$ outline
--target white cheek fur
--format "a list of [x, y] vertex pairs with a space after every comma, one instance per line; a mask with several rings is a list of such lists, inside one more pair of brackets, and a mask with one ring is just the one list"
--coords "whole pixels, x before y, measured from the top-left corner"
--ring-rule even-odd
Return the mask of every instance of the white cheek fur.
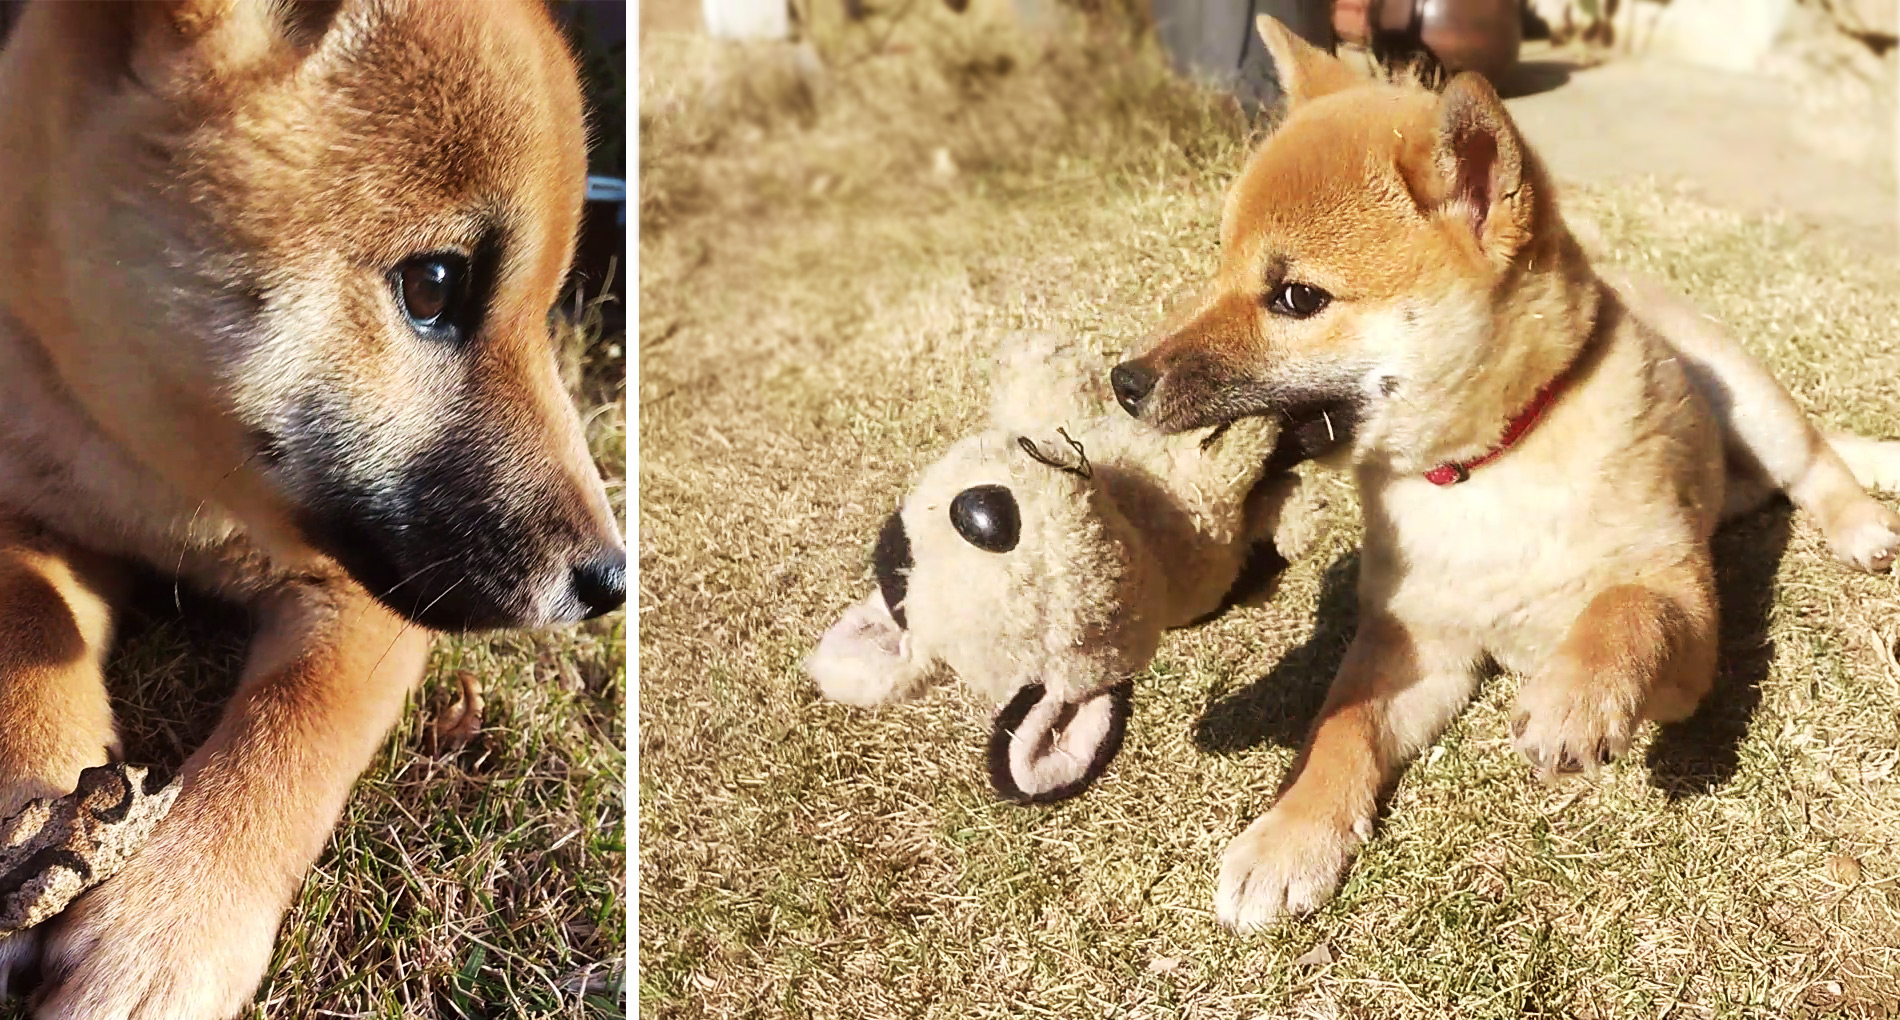
[[[1403, 300], [1391, 306], [1367, 312], [1360, 317], [1360, 346], [1371, 364], [1361, 383], [1368, 397], [1381, 397], [1384, 380], [1390, 376], [1403, 382], [1420, 374], [1420, 368], [1428, 368], [1434, 377], [1442, 376], [1448, 367], [1444, 362], [1483, 363], [1490, 321], [1478, 294], [1455, 292], [1428, 300]], [[1440, 364], [1426, 365], [1420, 360], [1426, 356]]]
[[1431, 397], [1413, 385], [1416, 379], [1454, 380], [1475, 373], [1488, 359], [1490, 321], [1481, 294], [1454, 292], [1427, 300], [1405, 298], [1389, 306], [1361, 312], [1358, 323], [1359, 345], [1366, 366], [1357, 382], [1367, 410], [1358, 429], [1357, 444], [1361, 451], [1414, 440], [1403, 423], [1406, 408]]

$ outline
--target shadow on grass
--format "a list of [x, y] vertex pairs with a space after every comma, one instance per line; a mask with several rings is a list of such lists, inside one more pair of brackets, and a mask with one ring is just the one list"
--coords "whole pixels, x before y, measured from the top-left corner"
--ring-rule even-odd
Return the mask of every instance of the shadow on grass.
[[1323, 577], [1314, 632], [1302, 645], [1290, 651], [1265, 675], [1237, 692], [1217, 693], [1194, 726], [1193, 741], [1200, 750], [1215, 753], [1233, 753], [1266, 743], [1294, 746], [1302, 744], [1356, 628], [1356, 593], [1359, 559], [1357, 551], [1346, 553], [1328, 567]]
[[[1651, 783], [1674, 799], [1709, 793], [1728, 783], [1737, 769], [1740, 745], [1761, 701], [1761, 686], [1775, 653], [1768, 634], [1775, 593], [1774, 582], [1790, 536], [1792, 507], [1781, 501], [1722, 528], [1713, 542], [1721, 619], [1721, 643], [1715, 688], [1699, 712], [1686, 721], [1661, 728], [1646, 754]], [[1291, 651], [1264, 676], [1239, 690], [1216, 692], [1193, 729], [1194, 744], [1204, 752], [1230, 754], [1264, 744], [1300, 747], [1319, 709], [1356, 626], [1356, 587], [1359, 559], [1355, 551], [1337, 559], [1324, 573], [1315, 630], [1306, 642]]]
[[1687, 720], [1661, 728], [1647, 755], [1651, 783], [1673, 800], [1713, 792], [1734, 777], [1739, 761], [1739, 749], [1761, 700], [1761, 686], [1776, 652], [1768, 631], [1775, 598], [1775, 578], [1790, 538], [1792, 506], [1781, 499], [1766, 508], [1743, 517], [1718, 532], [1713, 543], [1721, 620], [1718, 666], [1713, 689], [1698, 712]]
[[212, 598], [149, 573], [140, 574], [119, 621], [118, 636], [104, 669], [126, 761], [152, 765], [172, 773], [210, 736], [225, 705], [235, 691], [253, 625], [246, 612], [233, 604]]

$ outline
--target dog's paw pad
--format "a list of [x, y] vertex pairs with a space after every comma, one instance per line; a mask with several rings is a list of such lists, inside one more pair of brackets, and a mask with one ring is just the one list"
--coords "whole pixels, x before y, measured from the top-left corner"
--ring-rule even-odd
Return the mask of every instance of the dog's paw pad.
[[1372, 830], [1370, 818], [1349, 826], [1300, 816], [1277, 808], [1262, 816], [1231, 842], [1225, 852], [1216, 892], [1216, 916], [1225, 927], [1242, 932], [1264, 929], [1282, 918], [1310, 913], [1330, 901], [1340, 885], [1354, 852]]

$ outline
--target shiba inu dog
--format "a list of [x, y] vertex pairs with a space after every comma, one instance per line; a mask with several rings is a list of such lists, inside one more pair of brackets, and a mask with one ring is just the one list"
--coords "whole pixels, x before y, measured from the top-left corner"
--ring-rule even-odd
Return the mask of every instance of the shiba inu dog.
[[267, 967], [280, 918], [333, 827], [347, 794], [421, 674], [431, 630], [555, 625], [608, 612], [624, 603], [624, 542], [557, 371], [548, 318], [568, 268], [584, 195], [585, 134], [576, 67], [546, 11], [528, 0], [283, 3], [272, 0], [158, 0], [126, 3], [42, 3], [27, 10], [0, 52], [0, 816], [34, 796], [61, 793], [118, 747], [101, 670], [124, 566], [140, 563], [245, 604], [257, 626], [238, 691], [206, 744], [189, 757], [174, 810], [127, 868], [43, 927], [0, 943], [0, 979], [40, 957], [36, 1018], [226, 1018], [247, 1003]]
[[1227, 847], [1217, 885], [1216, 915], [1243, 930], [1327, 901], [1373, 826], [1380, 792], [1471, 698], [1482, 667], [1492, 662], [1523, 677], [1511, 725], [1516, 746], [1540, 773], [1593, 771], [1622, 752], [1644, 721], [1684, 719], [1710, 691], [1715, 665], [1717, 611], [1708, 539], [1721, 520], [1781, 489], [1817, 522], [1841, 560], [1863, 570], [1888, 570], [1900, 541], [1900, 519], [1861, 488], [1900, 480], [1900, 445], [1821, 436], [1764, 368], [1684, 302], [1653, 286], [1601, 278], [1560, 215], [1550, 180], [1487, 81], [1465, 73], [1437, 92], [1412, 79], [1368, 80], [1264, 17], [1258, 26], [1281, 76], [1289, 112], [1230, 189], [1222, 217], [1219, 273], [1198, 302], [1111, 375], [1127, 410], [1171, 433], [1265, 413], [1328, 421], [1343, 430], [1365, 517], [1358, 630], [1278, 801]]

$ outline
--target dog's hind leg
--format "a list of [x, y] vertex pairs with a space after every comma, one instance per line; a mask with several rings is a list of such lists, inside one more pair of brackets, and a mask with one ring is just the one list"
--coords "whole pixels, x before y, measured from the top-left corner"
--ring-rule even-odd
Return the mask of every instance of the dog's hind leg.
[[[111, 563], [72, 547], [25, 520], [0, 512], [0, 819], [11, 815], [30, 799], [69, 794], [85, 768], [105, 763], [119, 748], [101, 667], [112, 631], [112, 610], [118, 579]], [[0, 938], [0, 999], [8, 995], [10, 979], [32, 968], [37, 958], [37, 929]]]
[[[1838, 559], [1861, 570], [1878, 572], [1888, 570], [1900, 549], [1900, 515], [1871, 498], [1863, 484], [1900, 481], [1900, 457], [1853, 437], [1838, 437], [1830, 444], [1775, 377], [1714, 321], [1678, 295], [1656, 283], [1620, 275], [1614, 280], [1644, 321], [1658, 331], [1679, 356], [1692, 382], [1708, 401], [1721, 424], [1736, 492], [1725, 502], [1728, 515], [1747, 510], [1777, 489], [1798, 507], [1814, 516]], [[1843, 453], [1860, 458], [1863, 470], [1852, 468]]]
[[1870, 490], [1889, 492], [1900, 492], [1900, 441], [1871, 439], [1847, 433], [1833, 433], [1828, 436], [1829, 445], [1848, 467], [1859, 484]]
[[430, 636], [385, 611], [353, 583], [338, 581], [291, 585], [253, 608], [261, 617], [239, 687], [210, 739], [185, 762], [179, 799], [138, 857], [51, 922], [43, 964], [47, 986], [35, 1020], [216, 1020], [234, 1015], [248, 1003], [270, 960], [275, 932], [310, 866], [327, 842], [355, 778], [368, 765], [423, 671]]

